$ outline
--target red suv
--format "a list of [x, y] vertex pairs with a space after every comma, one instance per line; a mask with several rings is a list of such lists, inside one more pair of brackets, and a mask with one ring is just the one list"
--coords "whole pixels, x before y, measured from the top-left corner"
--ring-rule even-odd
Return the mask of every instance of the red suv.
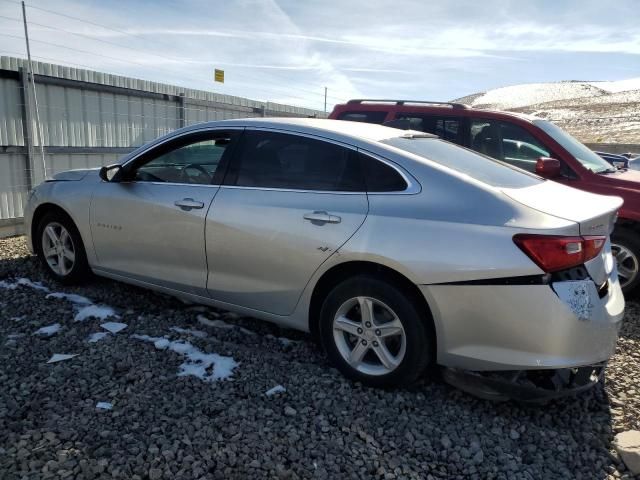
[[612, 238], [612, 250], [617, 260], [619, 277], [622, 288], [627, 293], [634, 289], [640, 282], [640, 172], [616, 169], [588, 148], [551, 122], [536, 117], [508, 112], [475, 109], [463, 104], [421, 101], [383, 100], [352, 100], [345, 104], [337, 105], [328, 118], [382, 124], [398, 128], [418, 130], [435, 134], [444, 139], [553, 180], [576, 188], [600, 194], [620, 196], [624, 199]]

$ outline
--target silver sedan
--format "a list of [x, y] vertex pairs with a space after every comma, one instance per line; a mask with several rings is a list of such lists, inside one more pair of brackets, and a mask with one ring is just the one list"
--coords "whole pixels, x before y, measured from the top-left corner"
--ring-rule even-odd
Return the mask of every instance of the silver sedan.
[[31, 247], [51, 276], [63, 283], [83, 282], [91, 273], [156, 290], [194, 302], [215, 306], [311, 333], [319, 339], [332, 363], [347, 376], [374, 386], [408, 385], [437, 363], [460, 372], [543, 372], [602, 365], [613, 353], [625, 306], [608, 240], [621, 199], [585, 193], [554, 183], [420, 132], [403, 131], [376, 125], [328, 120], [247, 119], [198, 124], [174, 132], [130, 153], [119, 164], [94, 170], [77, 170], [60, 173], [34, 190], [29, 199], [26, 218]]

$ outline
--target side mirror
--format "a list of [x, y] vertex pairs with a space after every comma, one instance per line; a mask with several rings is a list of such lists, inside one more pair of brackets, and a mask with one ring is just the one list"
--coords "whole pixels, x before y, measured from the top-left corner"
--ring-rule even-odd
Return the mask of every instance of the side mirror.
[[106, 182], [118, 182], [122, 168], [121, 164], [111, 164], [113, 165], [104, 166], [99, 170], [99, 175], [102, 180]]
[[561, 164], [559, 160], [553, 158], [545, 157], [541, 157], [537, 159], [536, 165], [535, 172], [542, 177], [549, 179], [558, 178], [561, 174]]

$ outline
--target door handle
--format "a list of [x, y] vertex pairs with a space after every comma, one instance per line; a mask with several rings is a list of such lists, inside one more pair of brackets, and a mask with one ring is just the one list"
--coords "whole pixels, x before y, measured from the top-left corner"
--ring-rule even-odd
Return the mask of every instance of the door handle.
[[193, 209], [201, 209], [205, 206], [203, 202], [196, 201], [191, 198], [183, 198], [185, 199], [174, 201], [174, 205], [186, 211]]
[[333, 215], [331, 215], [325, 211], [315, 211], [311, 213], [304, 214], [303, 218], [309, 221], [314, 224], [318, 225], [322, 225], [326, 223], [341, 223], [341, 217]]

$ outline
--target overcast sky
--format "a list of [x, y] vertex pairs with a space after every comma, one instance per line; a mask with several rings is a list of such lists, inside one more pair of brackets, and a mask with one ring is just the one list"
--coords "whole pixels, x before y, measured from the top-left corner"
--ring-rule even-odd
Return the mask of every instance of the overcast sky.
[[[30, 24], [31, 50], [35, 59], [224, 93], [322, 109], [324, 85], [329, 88], [328, 106], [353, 97], [447, 100], [492, 88], [521, 83], [567, 80], [618, 80], [640, 77], [640, 6], [638, 0], [553, 0], [543, 1], [473, 0], [469, 1], [379, 0], [187, 0], [183, 1], [157, 0], [28, 0], [27, 13]], [[0, 0], [0, 55], [26, 56], [21, 22], [2, 17], [21, 18], [20, 4], [11, 0]], [[225, 69], [226, 84], [213, 83], [213, 68]], [[93, 23], [84, 23], [69, 17], [76, 17]]]

